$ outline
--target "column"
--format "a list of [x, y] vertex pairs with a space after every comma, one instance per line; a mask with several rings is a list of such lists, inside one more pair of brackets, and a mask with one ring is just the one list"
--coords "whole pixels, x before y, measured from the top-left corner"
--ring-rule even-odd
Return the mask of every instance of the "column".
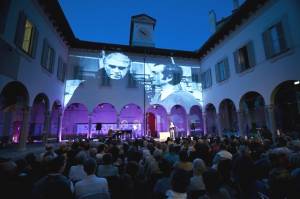
[[3, 135], [4, 137], [8, 137], [10, 136], [11, 124], [13, 114], [14, 113], [9, 110], [6, 111], [3, 111]]
[[265, 108], [267, 115], [267, 119], [266, 117], [267, 123], [266, 121], [267, 127], [270, 131], [272, 134], [273, 140], [275, 139], [276, 135], [276, 129], [275, 118], [274, 109], [274, 105], [270, 104], [271, 105], [266, 105]]
[[49, 132], [50, 122], [51, 118], [50, 115], [50, 111], [45, 111], [44, 123], [43, 134], [43, 142], [46, 143], [48, 142]]
[[202, 112], [202, 116], [203, 126], [204, 135], [208, 134], [207, 133], [207, 129], [206, 118], [206, 113], [204, 112]]
[[29, 106], [23, 108], [23, 118], [21, 132], [19, 143], [19, 150], [26, 150], [26, 144], [28, 136], [28, 132], [29, 120], [31, 109], [31, 107]]
[[57, 133], [57, 139], [59, 143], [61, 140], [62, 126], [62, 113], [60, 112], [59, 111], [58, 118]]
[[90, 112], [88, 115], [88, 132], [87, 137], [88, 139], [91, 138], [91, 134], [92, 122], [92, 115]]
[[221, 126], [222, 121], [221, 123], [222, 117], [220, 113], [216, 113], [216, 120], [217, 126], [218, 136], [220, 136], [221, 138], [222, 134], [222, 124]]
[[240, 109], [237, 113], [238, 126], [239, 130], [239, 136], [245, 136], [245, 133], [243, 127], [243, 113]]

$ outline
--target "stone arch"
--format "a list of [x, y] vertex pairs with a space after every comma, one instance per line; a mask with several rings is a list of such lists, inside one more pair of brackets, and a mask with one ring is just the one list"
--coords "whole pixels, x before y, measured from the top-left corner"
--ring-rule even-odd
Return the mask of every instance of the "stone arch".
[[217, 119], [217, 115], [215, 106], [211, 103], [208, 103], [205, 108], [206, 120], [206, 124], [207, 134], [214, 135], [212, 136], [217, 136], [218, 134]]
[[238, 118], [237, 113], [234, 102], [230, 99], [227, 98], [222, 100], [219, 106], [219, 112], [218, 110], [219, 118], [219, 122], [220, 128], [223, 134], [227, 135], [236, 134], [238, 130]]
[[[91, 114], [91, 137], [95, 137], [97, 135], [107, 135], [109, 129], [116, 130], [118, 127], [118, 116], [116, 108], [112, 104], [108, 103], [100, 103], [102, 104], [98, 104], [93, 110]], [[99, 130], [96, 129], [97, 124], [101, 124], [101, 129]]]
[[[146, 129], [147, 135], [150, 135], [154, 137], [159, 137], [159, 133], [162, 132], [168, 132], [169, 130], [169, 122], [167, 110], [161, 105], [157, 104], [153, 104], [155, 105], [150, 105], [147, 110], [146, 117]], [[154, 118], [149, 115], [152, 114], [153, 114]]]
[[285, 81], [277, 85], [272, 92], [271, 97], [271, 103], [273, 106], [274, 115], [275, 117], [276, 129], [279, 129], [281, 133], [288, 133], [293, 135], [293, 132], [300, 132], [300, 81], [290, 80], [289, 81]]
[[170, 115], [170, 122], [173, 122], [175, 126], [175, 137], [184, 137], [188, 135], [187, 120], [187, 115], [186, 111], [183, 106], [179, 105], [175, 105], [171, 108]]
[[204, 134], [203, 123], [202, 110], [201, 106], [197, 105], [195, 105], [191, 107], [189, 113], [189, 122], [190, 132], [192, 136], [197, 136], [202, 135]]
[[27, 89], [25, 85], [18, 81], [13, 81], [6, 84], [3, 88], [0, 95], [0, 138], [3, 143], [18, 143], [20, 138], [21, 130], [23, 128], [24, 112], [24, 108], [28, 107], [30, 99], [29, 98], [29, 94]]
[[62, 123], [62, 126], [61, 139], [65, 139], [80, 138], [84, 138], [88, 137], [89, 131], [89, 115], [87, 107], [84, 104], [80, 103], [73, 103], [69, 105], [68, 105], [64, 111]]
[[143, 111], [141, 107], [133, 103], [131, 103], [124, 106], [123, 107], [120, 112], [119, 119], [119, 128], [122, 130], [132, 130], [132, 136], [135, 137], [141, 137], [144, 133], [144, 127], [143, 122], [144, 124], [144, 118]]
[[240, 107], [241, 128], [240, 131], [243, 135], [252, 135], [257, 134], [258, 129], [267, 127], [266, 126], [266, 118], [265, 105], [265, 101], [262, 95], [259, 93], [255, 91], [251, 91], [246, 93], [241, 97], [239, 105]]
[[59, 138], [59, 134], [62, 114], [62, 104], [59, 100], [55, 100], [53, 104], [51, 110], [50, 122], [49, 133], [48, 137], [51, 139], [57, 139]]

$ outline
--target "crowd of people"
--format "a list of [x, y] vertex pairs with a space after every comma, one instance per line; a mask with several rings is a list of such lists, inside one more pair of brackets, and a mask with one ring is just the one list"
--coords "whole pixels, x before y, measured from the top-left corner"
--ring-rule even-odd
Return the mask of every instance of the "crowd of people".
[[41, 154], [28, 154], [23, 158], [17, 160], [0, 158], [0, 176], [1, 198], [15, 198], [56, 199], [60, 198], [91, 199], [97, 198], [102, 199], [160, 199], [164, 198], [171, 199], [232, 199], [239, 198], [244, 199], [269, 198], [273, 199], [299, 198], [298, 189], [300, 185], [300, 140], [282, 135], [274, 139], [230, 137], [210, 137], [210, 136], [169, 139], [163, 143], [149, 138], [123, 140], [110, 138], [96, 141], [81, 140], [63, 143], [56, 146], [52, 145], [45, 145], [45, 151]]

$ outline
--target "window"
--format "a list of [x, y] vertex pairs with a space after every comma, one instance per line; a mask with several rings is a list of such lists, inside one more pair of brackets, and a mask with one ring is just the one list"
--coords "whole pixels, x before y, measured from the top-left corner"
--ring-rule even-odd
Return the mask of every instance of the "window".
[[66, 69], [66, 62], [65, 64], [60, 56], [58, 59], [58, 64], [57, 75], [57, 79], [63, 82], [65, 81]]
[[55, 59], [55, 52], [53, 48], [51, 47], [46, 39], [44, 39], [43, 45], [43, 49], [41, 59], [41, 65], [47, 70], [52, 73], [53, 72], [53, 68]]
[[200, 80], [199, 75], [199, 71], [198, 73], [199, 69], [197, 68], [192, 68], [192, 82], [199, 83]]
[[128, 88], [136, 88], [137, 86], [137, 85], [136, 81], [131, 73], [128, 73]]
[[255, 60], [254, 51], [253, 42], [248, 42], [248, 43], [234, 52], [234, 56], [236, 71], [238, 73], [240, 73], [251, 68], [255, 66]]
[[36, 27], [34, 25], [31, 20], [28, 19], [24, 13], [25, 12], [21, 12], [19, 15], [19, 18], [16, 32], [15, 39], [15, 44], [24, 52], [29, 55], [33, 57], [35, 56], [37, 43], [38, 39], [38, 31]]
[[284, 23], [280, 22], [276, 24], [267, 29], [263, 34], [263, 39], [266, 57], [269, 58], [276, 56], [284, 52], [288, 49], [287, 43], [283, 26], [283, 24]]
[[204, 89], [208, 88], [212, 86], [211, 70], [212, 69], [208, 69], [207, 71], [201, 74], [202, 86], [203, 90]]
[[105, 70], [103, 68], [101, 71], [101, 85], [104, 86], [110, 86], [110, 79]]
[[228, 58], [226, 58], [215, 65], [216, 78], [217, 82], [221, 82], [229, 78], [230, 77], [230, 73], [228, 61]]
[[11, 0], [1, 0], [0, 3], [0, 33], [3, 33], [4, 31], [7, 18], [8, 12], [10, 6]]

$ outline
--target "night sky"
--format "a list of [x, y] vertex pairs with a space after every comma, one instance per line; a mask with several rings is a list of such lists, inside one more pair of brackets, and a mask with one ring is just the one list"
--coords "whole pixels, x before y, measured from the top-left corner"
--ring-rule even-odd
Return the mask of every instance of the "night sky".
[[129, 45], [130, 22], [131, 16], [141, 14], [146, 14], [156, 19], [157, 21], [155, 29], [155, 47], [160, 48], [195, 51], [212, 35], [209, 23], [208, 13], [211, 9], [215, 10], [218, 20], [231, 14], [233, 9], [232, 0], [59, 0], [65, 14], [76, 37], [82, 40], [94, 41], [99, 42]]

